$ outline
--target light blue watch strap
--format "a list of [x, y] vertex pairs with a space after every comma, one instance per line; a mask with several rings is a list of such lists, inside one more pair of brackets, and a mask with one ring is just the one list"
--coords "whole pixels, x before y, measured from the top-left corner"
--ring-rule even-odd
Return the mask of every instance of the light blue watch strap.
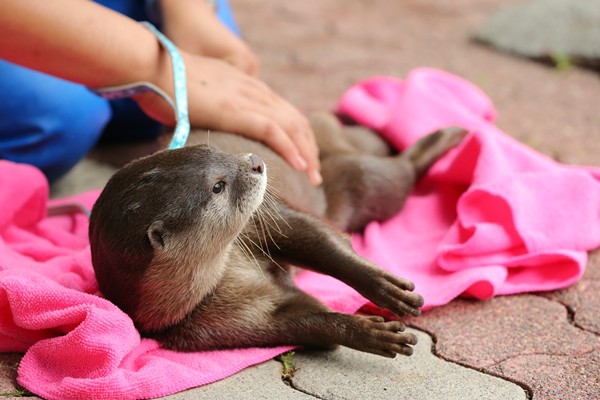
[[138, 82], [130, 84], [94, 89], [92, 91], [104, 98], [111, 99], [117, 99], [130, 97], [136, 94], [152, 91], [162, 97], [173, 109], [175, 113], [176, 123], [174, 133], [168, 148], [173, 149], [179, 148], [184, 146], [189, 135], [190, 129], [188, 110], [187, 92], [185, 66], [183, 59], [174, 44], [153, 25], [148, 22], [140, 22], [156, 36], [161, 44], [168, 52], [170, 56], [173, 68], [173, 73], [175, 100], [174, 102], [166, 93], [156, 86], [148, 82]]
[[174, 82], [175, 103], [176, 125], [174, 133], [168, 148], [173, 149], [180, 148], [184, 146], [189, 135], [190, 127], [188, 111], [188, 103], [186, 79], [185, 65], [183, 59], [174, 44], [153, 25], [148, 22], [141, 23], [156, 35], [158, 39], [169, 53], [172, 61]]

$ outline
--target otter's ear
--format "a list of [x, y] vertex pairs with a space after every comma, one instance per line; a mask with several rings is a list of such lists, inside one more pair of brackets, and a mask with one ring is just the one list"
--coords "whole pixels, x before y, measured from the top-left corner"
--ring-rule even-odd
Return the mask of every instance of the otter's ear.
[[167, 232], [164, 226], [163, 221], [157, 220], [152, 223], [148, 229], [147, 232], [148, 237], [153, 248], [157, 250], [164, 250], [166, 244], [166, 240]]

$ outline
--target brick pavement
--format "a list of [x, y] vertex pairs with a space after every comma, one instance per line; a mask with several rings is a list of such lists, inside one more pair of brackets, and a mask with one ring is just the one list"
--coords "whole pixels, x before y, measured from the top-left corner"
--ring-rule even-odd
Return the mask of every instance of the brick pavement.
[[[494, 51], [470, 40], [472, 35], [491, 13], [518, 0], [459, 0], [452, 2], [437, 0], [305, 0], [301, 2], [285, 2], [274, 0], [232, 0], [247, 40], [262, 59], [264, 79], [280, 93], [306, 111], [332, 107], [345, 88], [360, 79], [374, 75], [392, 75], [401, 77], [416, 66], [432, 66], [448, 70], [474, 82], [491, 97], [499, 112], [499, 127], [530, 146], [563, 162], [600, 166], [600, 118], [597, 107], [600, 84], [597, 73], [576, 69], [561, 71]], [[585, 276], [577, 285], [556, 292], [501, 297], [487, 301], [457, 300], [446, 306], [437, 308], [412, 321], [412, 325], [431, 334], [434, 339], [434, 352], [438, 357], [518, 383], [527, 389], [532, 399], [600, 399], [600, 252], [592, 256]], [[0, 360], [0, 392], [13, 392], [17, 355], [1, 355]]]

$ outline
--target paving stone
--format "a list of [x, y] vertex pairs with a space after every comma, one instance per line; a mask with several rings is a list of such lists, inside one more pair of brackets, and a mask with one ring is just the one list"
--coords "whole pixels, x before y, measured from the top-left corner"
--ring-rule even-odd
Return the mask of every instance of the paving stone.
[[510, 51], [523, 56], [537, 58], [567, 57], [582, 64], [600, 67], [600, 0], [534, 0], [506, 8], [494, 14], [476, 35], [477, 39], [490, 44], [501, 49]]
[[185, 391], [162, 398], [167, 400], [183, 400], [194, 399], [219, 400], [223, 399], [234, 400], [266, 400], [281, 399], [302, 400], [311, 399], [312, 397], [296, 390], [285, 384], [281, 378], [282, 368], [282, 364], [273, 360], [246, 369], [226, 379], [204, 386]]
[[572, 289], [556, 292], [544, 294], [548, 298], [558, 301], [566, 305], [573, 313], [573, 322], [579, 327], [588, 331], [600, 334], [600, 281], [596, 280], [582, 280]]
[[598, 336], [575, 327], [569, 322], [566, 308], [557, 302], [533, 295], [521, 295], [519, 296], [502, 296], [486, 301], [477, 301], [457, 300], [447, 305], [424, 313], [421, 317], [409, 320], [410, 325], [433, 334], [436, 338], [436, 353], [446, 359], [476, 368], [485, 368], [496, 364], [515, 356], [533, 354], [572, 355], [584, 354], [596, 348], [600, 342]]
[[[277, 0], [231, 0], [246, 39], [261, 59], [263, 78], [280, 94], [304, 111], [332, 108], [345, 88], [361, 79], [375, 75], [391, 75], [402, 77], [414, 67], [425, 66], [441, 68], [464, 77], [482, 88], [490, 97], [499, 111], [498, 127], [539, 151], [568, 163], [600, 166], [600, 120], [597, 104], [600, 82], [596, 74], [576, 69], [563, 72], [490, 50], [469, 40], [495, 10], [519, 3], [523, 0], [459, 0], [451, 2], [436, 0], [305, 0], [301, 2], [284, 2]], [[499, 359], [501, 367], [489, 364], [507, 377], [507, 371], [531, 385], [535, 399], [591, 398], [583, 395], [575, 397], [564, 383], [571, 379], [585, 387], [586, 383], [580, 381], [573, 363], [598, 363], [593, 352], [584, 354], [585, 349], [595, 349], [590, 335], [565, 326], [566, 312], [546, 299], [533, 300], [517, 296], [484, 302], [470, 302], [461, 300], [419, 318], [424, 329], [434, 331], [442, 356], [457, 355], [466, 361], [492, 363]], [[225, 389], [239, 374], [223, 381], [187, 392], [201, 398], [226, 398]], [[559, 338], [550, 338], [548, 351], [563, 348], [568, 355], [513, 355], [544, 351], [545, 343], [534, 340], [536, 335], [549, 336], [551, 331]], [[366, 368], [387, 371], [387, 360], [378, 359], [351, 364], [353, 369]], [[559, 373], [538, 372], [536, 361], [554, 364]], [[330, 379], [331, 370], [323, 367], [310, 372], [324, 379]], [[256, 388], [249, 381], [242, 391], [230, 392], [239, 395]], [[270, 390], [262, 380], [256, 380], [256, 387], [261, 386], [267, 394]], [[399, 385], [391, 382], [386, 390], [394, 394]], [[542, 375], [555, 379], [545, 383], [534, 379]], [[338, 389], [340, 393], [348, 393], [343, 383]], [[273, 377], [271, 384], [279, 385], [280, 379]], [[576, 308], [575, 321], [583, 311]], [[457, 385], [469, 379], [455, 379]], [[549, 319], [545, 325], [537, 319]], [[591, 321], [599, 320], [589, 313]], [[349, 367], [337, 372], [348, 372]], [[532, 318], [530, 330], [528, 316]], [[75, 185], [75, 192], [82, 191]]]
[[11, 353], [0, 353], [0, 398], [7, 399], [28, 398], [32, 399], [39, 398], [32, 395], [17, 384], [16, 380], [17, 376], [17, 368], [23, 354]]
[[561, 399], [600, 399], [600, 349], [589, 353], [577, 356], [534, 355], [514, 357], [489, 369], [489, 371], [523, 382], [532, 389], [533, 395], [532, 400]]
[[292, 380], [292, 385], [302, 391], [310, 393], [322, 399], [426, 399], [430, 400], [445, 399], [486, 399], [491, 400], [526, 399], [526, 393], [520, 386], [507, 381], [444, 361], [431, 354], [432, 339], [426, 334], [415, 330], [410, 330], [417, 335], [419, 342], [412, 357], [399, 356], [394, 359], [388, 359], [342, 347], [332, 352], [301, 352], [293, 357], [297, 370]]
[[595, 333], [600, 335], [600, 251], [595, 251], [590, 256], [586, 271], [583, 277], [577, 284], [565, 289], [541, 294], [542, 296], [559, 302], [569, 307], [573, 314], [573, 320], [576, 325], [581, 328]]
[[596, 280], [600, 281], [600, 249], [598, 249], [590, 253], [587, 267], [584, 276], [591, 280]]
[[18, 355], [9, 353], [7, 354], [0, 354], [0, 393], [6, 394], [16, 392], [16, 381], [17, 369], [18, 363], [21, 357]]
[[105, 163], [98, 162], [90, 159], [85, 159], [80, 162], [68, 173], [52, 185], [50, 196], [54, 198], [59, 198], [84, 192], [89, 190], [103, 187], [117, 169]]

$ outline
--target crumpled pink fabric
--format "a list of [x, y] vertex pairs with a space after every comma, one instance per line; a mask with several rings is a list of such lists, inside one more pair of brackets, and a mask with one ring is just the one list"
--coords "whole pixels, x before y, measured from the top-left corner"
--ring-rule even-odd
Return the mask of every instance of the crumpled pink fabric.
[[414, 191], [401, 212], [386, 222], [371, 222], [362, 234], [353, 236], [353, 244], [358, 253], [391, 271], [414, 281], [418, 290], [425, 298], [425, 308], [441, 305], [460, 295], [485, 299], [497, 295], [558, 289], [576, 282], [584, 273], [588, 251], [600, 246], [600, 169], [564, 165], [534, 151], [507, 135], [494, 125], [496, 112], [489, 98], [472, 84], [456, 76], [435, 69], [421, 68], [411, 72], [404, 81], [386, 77], [368, 79], [349, 89], [342, 97], [337, 111], [378, 132], [401, 151], [427, 133], [451, 125], [462, 126], [471, 132], [458, 148], [453, 150], [435, 165]]
[[[401, 213], [387, 222], [370, 224], [363, 235], [353, 236], [357, 251], [394, 273], [415, 280], [429, 307], [445, 303], [462, 294], [485, 298], [493, 295], [563, 287], [579, 279], [584, 269], [587, 250], [597, 247], [600, 240], [600, 170], [563, 166], [536, 153], [508, 137], [493, 125], [494, 111], [490, 102], [478, 89], [462, 79], [440, 71], [419, 68], [402, 81], [389, 78], [375, 78], [352, 87], [340, 101], [339, 112], [379, 131], [400, 150], [428, 132], [450, 124], [465, 126], [473, 132], [462, 144], [437, 163], [410, 197]], [[260, 348], [192, 353], [179, 353], [160, 349], [155, 340], [141, 339], [129, 317], [99, 295], [91, 264], [87, 235], [88, 221], [84, 215], [47, 217], [48, 187], [43, 175], [33, 167], [0, 161], [0, 352], [27, 352], [19, 365], [18, 382], [40, 396], [51, 399], [94, 398], [127, 399], [159, 397], [218, 380], [290, 349], [290, 347]], [[297, 284], [339, 312], [355, 312], [368, 302], [345, 284], [323, 275], [305, 271], [297, 277]], [[95, 191], [49, 203], [78, 202], [90, 208], [100, 192]]]

